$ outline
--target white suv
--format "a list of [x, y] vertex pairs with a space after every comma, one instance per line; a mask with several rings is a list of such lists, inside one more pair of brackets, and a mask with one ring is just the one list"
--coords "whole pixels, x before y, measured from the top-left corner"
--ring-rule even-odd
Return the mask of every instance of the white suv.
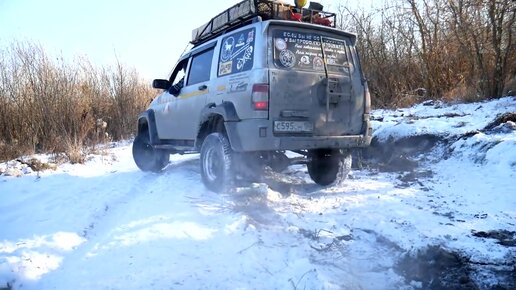
[[[334, 22], [335, 14], [282, 5], [269, 1], [246, 0], [228, 9], [194, 32], [193, 49], [181, 56], [168, 80], [155, 80], [152, 86], [164, 90], [138, 118], [138, 132], [133, 145], [133, 156], [138, 167], [145, 171], [160, 171], [167, 165], [170, 154], [200, 152], [202, 180], [209, 189], [218, 192], [234, 185], [234, 181], [246, 172], [264, 164], [280, 170], [289, 164], [284, 152], [290, 150], [305, 155], [308, 171], [312, 179], [320, 185], [330, 185], [343, 181], [351, 167], [350, 149], [370, 145], [372, 131], [369, 120], [370, 98], [355, 46], [357, 36], [326, 25]], [[328, 21], [314, 24], [314, 13]], [[296, 20], [284, 18], [289, 10]], [[173, 86], [180, 80], [184, 84]]]

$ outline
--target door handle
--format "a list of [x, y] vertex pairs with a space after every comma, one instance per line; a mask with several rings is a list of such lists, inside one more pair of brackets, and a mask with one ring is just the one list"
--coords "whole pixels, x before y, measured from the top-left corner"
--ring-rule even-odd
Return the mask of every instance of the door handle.
[[202, 91], [203, 91], [207, 89], [207, 86], [206, 85], [202, 85], [197, 88]]

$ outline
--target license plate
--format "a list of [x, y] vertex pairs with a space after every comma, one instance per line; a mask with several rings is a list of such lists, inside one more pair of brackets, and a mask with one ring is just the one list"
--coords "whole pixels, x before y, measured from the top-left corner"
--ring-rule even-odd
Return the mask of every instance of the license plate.
[[275, 121], [274, 124], [274, 131], [277, 132], [312, 132], [313, 130], [313, 125], [311, 122], [307, 121]]

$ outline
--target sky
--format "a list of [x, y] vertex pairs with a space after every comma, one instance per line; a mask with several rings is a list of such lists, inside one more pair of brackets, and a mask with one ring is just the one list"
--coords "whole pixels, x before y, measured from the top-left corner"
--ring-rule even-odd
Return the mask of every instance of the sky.
[[[96, 65], [113, 65], [118, 61], [127, 67], [136, 69], [142, 78], [150, 80], [157, 78], [167, 78], [178, 58], [186, 47], [191, 37], [191, 31], [225, 9], [239, 2], [235, 0], [201, 1], [143, 0], [80, 0], [76, 1], [64, 0], [0, 0], [0, 49], [4, 49], [15, 41], [26, 41], [40, 44], [50, 56], [62, 56], [71, 62], [76, 57], [86, 57]], [[347, 0], [321, 0], [326, 11]], [[294, 0], [286, 0], [288, 4]]]

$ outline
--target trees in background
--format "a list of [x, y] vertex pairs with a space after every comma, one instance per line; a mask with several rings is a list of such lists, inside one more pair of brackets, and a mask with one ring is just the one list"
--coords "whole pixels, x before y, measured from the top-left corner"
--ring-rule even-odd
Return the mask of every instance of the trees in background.
[[428, 98], [471, 101], [493, 97], [499, 97], [511, 90], [515, 90], [516, 52], [513, 36], [516, 32], [516, 3], [511, 0], [391, 0], [384, 2], [383, 7], [375, 10], [353, 10], [341, 5], [339, 9], [341, 27], [357, 32], [359, 38], [358, 47], [362, 56], [362, 64], [371, 89], [374, 105], [382, 107], [392, 107], [419, 101], [417, 96], [424, 95]]

